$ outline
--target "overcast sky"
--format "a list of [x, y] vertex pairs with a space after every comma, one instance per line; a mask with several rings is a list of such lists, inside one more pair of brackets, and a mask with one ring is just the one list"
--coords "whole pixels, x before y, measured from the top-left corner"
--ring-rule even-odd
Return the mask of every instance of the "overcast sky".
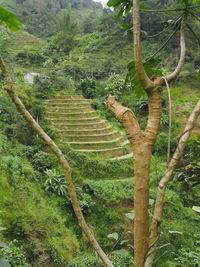
[[109, 0], [95, 0], [96, 2], [100, 2], [105, 6], [108, 1]]

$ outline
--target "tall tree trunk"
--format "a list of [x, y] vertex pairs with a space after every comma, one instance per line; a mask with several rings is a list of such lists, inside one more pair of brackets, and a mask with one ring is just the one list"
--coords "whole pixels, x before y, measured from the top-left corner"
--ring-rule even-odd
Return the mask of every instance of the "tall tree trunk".
[[147, 144], [143, 138], [141, 138], [137, 145], [133, 148], [134, 158], [134, 216], [134, 258], [135, 266], [142, 267], [144, 263], [145, 256], [147, 253], [149, 241], [149, 216], [148, 212], [149, 202], [149, 176], [151, 157], [151, 147]]
[[149, 181], [150, 169], [152, 150], [153, 145], [156, 139], [160, 123], [161, 107], [161, 87], [156, 86], [155, 88], [151, 88], [151, 90], [148, 94], [148, 103], [149, 115], [146, 130], [142, 131], [134, 114], [133, 111], [123, 106], [119, 103], [111, 96], [108, 97], [107, 104], [108, 108], [114, 113], [116, 117], [123, 125], [126, 131], [127, 136], [130, 141], [134, 157], [134, 227], [134, 267], [143, 267], [148, 250], [149, 244], [149, 224], [148, 220], [149, 216], [148, 212], [149, 204]]

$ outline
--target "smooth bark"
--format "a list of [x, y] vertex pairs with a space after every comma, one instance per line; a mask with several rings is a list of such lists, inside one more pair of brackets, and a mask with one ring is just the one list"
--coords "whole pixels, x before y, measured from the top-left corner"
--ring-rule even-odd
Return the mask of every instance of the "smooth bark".
[[144, 266], [145, 259], [147, 254], [149, 243], [149, 215], [148, 211], [149, 205], [149, 182], [150, 168], [152, 152], [152, 148], [155, 141], [160, 123], [161, 107], [161, 91], [162, 91], [160, 87], [155, 87], [152, 91], [149, 96], [149, 117], [147, 126], [145, 131], [142, 131], [134, 114], [133, 111], [123, 106], [114, 99], [114, 97], [110, 96], [107, 101], [107, 105], [109, 109], [113, 112], [116, 117], [123, 125], [126, 131], [128, 139], [129, 139], [131, 144], [134, 157], [134, 227], [134, 258], [135, 266], [140, 267]]
[[40, 126], [34, 119], [23, 104], [17, 95], [13, 87], [13, 84], [10, 76], [6, 68], [6, 66], [2, 58], [0, 56], [0, 67], [5, 79], [5, 83], [4, 88], [7, 92], [16, 106], [18, 110], [24, 117], [32, 127], [33, 129], [38, 135], [49, 147], [52, 151], [57, 157], [64, 172], [64, 175], [67, 183], [67, 187], [73, 208], [77, 218], [80, 226], [85, 234], [90, 244], [95, 250], [104, 263], [108, 267], [114, 267], [113, 265], [107, 256], [103, 251], [99, 245], [90, 229], [87, 224], [83, 216], [78, 200], [75, 190], [75, 188], [72, 177], [71, 173], [71, 169], [68, 162], [59, 148], [54, 142], [43, 130]]
[[134, 31], [133, 33], [134, 37], [133, 42], [134, 52], [135, 68], [139, 79], [142, 85], [145, 89], [152, 86], [153, 84], [154, 83], [150, 80], [145, 71], [144, 66], [142, 62], [141, 49], [141, 31], [140, 12], [140, 1], [138, 0], [133, 0], [133, 27]]
[[168, 80], [166, 81], [170, 81], [176, 78], [180, 72], [183, 66], [185, 61], [186, 51], [186, 40], [185, 31], [187, 18], [186, 14], [185, 16], [184, 14], [181, 22], [180, 35], [180, 55], [178, 63], [174, 71], [170, 74], [165, 76], [165, 78]]

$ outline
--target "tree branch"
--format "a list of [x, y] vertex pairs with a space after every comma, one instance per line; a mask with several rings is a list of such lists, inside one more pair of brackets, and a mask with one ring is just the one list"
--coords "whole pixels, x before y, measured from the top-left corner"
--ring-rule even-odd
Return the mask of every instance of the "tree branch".
[[74, 211], [78, 220], [79, 224], [86, 236], [88, 240], [91, 245], [95, 250], [104, 263], [109, 267], [114, 267], [108, 258], [99, 245], [91, 231], [88, 226], [83, 216], [78, 200], [75, 190], [75, 188], [72, 177], [71, 173], [71, 169], [68, 162], [59, 148], [54, 142], [43, 130], [40, 126], [26, 109], [16, 93], [13, 87], [13, 83], [5, 64], [2, 58], [0, 56], [0, 67], [4, 76], [5, 80], [5, 84], [4, 88], [7, 92], [16, 106], [19, 111], [24, 117], [32, 127], [33, 129], [40, 137], [50, 148], [57, 157], [63, 169], [65, 178], [67, 182], [67, 187]]
[[107, 100], [106, 103], [108, 108], [115, 116], [118, 121], [122, 123], [126, 131], [128, 139], [129, 139], [132, 145], [140, 138], [142, 132], [140, 129], [139, 123], [138, 122], [132, 110], [128, 108], [125, 107], [118, 102], [116, 101], [114, 97], [110, 95]]
[[200, 114], [200, 101], [198, 101], [198, 102], [191, 114], [188, 120], [185, 128], [179, 140], [178, 145], [172, 159], [171, 160], [166, 171], [161, 180], [159, 184], [157, 194], [152, 223], [151, 229], [150, 244], [149, 248], [150, 247], [145, 264], [145, 267], [150, 267], [152, 266], [156, 251], [157, 242], [159, 234], [159, 227], [162, 218], [163, 200], [166, 188], [168, 183], [171, 178], [173, 172], [176, 165], [179, 161], [182, 155], [187, 142], [194, 127], [197, 119]]
[[185, 32], [187, 17], [184, 13], [181, 23], [180, 32], [180, 56], [179, 61], [176, 68], [175, 69], [171, 74], [165, 76], [165, 78], [168, 80], [166, 81], [171, 81], [173, 79], [177, 77], [180, 72], [183, 65], [184, 65], [186, 52], [186, 41]]
[[148, 89], [148, 88], [152, 87], [153, 82], [150, 80], [145, 71], [144, 66], [142, 62], [141, 49], [141, 28], [140, 15], [139, 0], [133, 0], [133, 20], [134, 38], [134, 51], [135, 67], [137, 74], [138, 77], [144, 89]]

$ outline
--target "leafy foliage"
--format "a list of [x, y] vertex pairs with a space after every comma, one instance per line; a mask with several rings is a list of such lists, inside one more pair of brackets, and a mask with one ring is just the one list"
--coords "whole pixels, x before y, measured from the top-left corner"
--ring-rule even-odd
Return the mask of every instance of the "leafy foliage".
[[125, 180], [111, 181], [113, 180], [97, 181], [92, 181], [88, 180], [84, 181], [84, 186], [86, 191], [92, 193], [94, 196], [99, 198], [108, 202], [112, 202], [117, 203], [122, 199], [132, 200], [133, 196], [133, 188], [132, 179], [123, 179]]
[[130, 91], [130, 85], [128, 84], [125, 85], [125, 83], [123, 79], [118, 75], [114, 73], [112, 74], [111, 74], [107, 82], [107, 85], [104, 90], [105, 90], [105, 94], [108, 96], [110, 94], [115, 97], [118, 98], [124, 94], [126, 91], [126, 93]]
[[62, 175], [58, 173], [54, 170], [46, 170], [45, 173], [47, 176], [48, 177], [44, 183], [44, 187], [45, 191], [51, 193], [55, 193], [59, 196], [66, 196], [67, 194], [67, 186], [66, 181], [63, 175]]
[[35, 169], [42, 172], [45, 172], [46, 170], [51, 168], [54, 167], [57, 162], [57, 161], [54, 155], [47, 153], [43, 151], [38, 151], [40, 152], [35, 153], [33, 157], [31, 158], [31, 162]]
[[9, 11], [2, 7], [0, 7], [0, 20], [1, 24], [3, 22], [10, 30], [15, 31], [19, 30], [22, 25], [21, 23], [13, 13]]
[[182, 187], [181, 185], [182, 190], [187, 190], [192, 186], [196, 186], [200, 184], [199, 178], [200, 168], [200, 164], [199, 160], [200, 156], [200, 140], [198, 136], [194, 134], [193, 134], [192, 138], [191, 138], [186, 147], [186, 151], [185, 152], [184, 157], [181, 162], [181, 163], [176, 170], [176, 174], [175, 176], [179, 182], [181, 182]]
[[[67, 267], [86, 267], [90, 266], [97, 267], [103, 267], [103, 265], [99, 258], [97, 257], [86, 254], [83, 254], [76, 259], [78, 260], [75, 260], [67, 265]], [[112, 254], [114, 255], [110, 255], [110, 259], [111, 259], [115, 267], [131, 267], [133, 264], [133, 258], [129, 255], [116, 255]]]
[[79, 84], [78, 85], [78, 90], [82, 92], [83, 96], [86, 98], [95, 98], [97, 94], [97, 87], [96, 80], [95, 78], [87, 77], [85, 78], [80, 80]]
[[132, 7], [132, 1], [130, 0], [109, 0], [107, 4], [110, 7], [114, 7], [116, 9], [120, 8], [120, 10], [117, 17], [118, 18], [124, 15], [124, 14], [128, 14], [130, 11]]
[[0, 257], [2, 257], [10, 264], [8, 265], [12, 267], [19, 266], [27, 266], [26, 261], [26, 259], [22, 246], [17, 246], [17, 240], [15, 240], [9, 243], [9, 247], [6, 248], [6, 247], [0, 249]]
[[[8, 261], [6, 261], [5, 256], [4, 258], [2, 254], [1, 251], [4, 247], [4, 249], [9, 249], [9, 247], [4, 242], [0, 242], [0, 263], [2, 267], [10, 267], [10, 263], [9, 265]], [[0, 231], [6, 230], [6, 228], [0, 226]]]
[[[135, 92], [137, 96], [141, 96], [145, 95], [144, 90], [141, 85], [139, 80], [138, 79], [135, 67], [135, 63], [136, 62], [132, 61], [128, 64], [127, 69], [128, 67], [128, 73], [126, 77], [126, 82], [130, 82], [132, 87]], [[160, 70], [156, 69], [156, 66], [160, 63], [160, 59], [155, 58], [151, 58], [145, 61], [144, 66], [146, 72], [148, 76], [152, 78], [159, 75], [159, 76], [162, 74]]]
[[[111, 92], [120, 98], [120, 102], [136, 111], [143, 128], [145, 124], [148, 105], [145, 97], [137, 98], [130, 88], [124, 86], [123, 76], [127, 62], [132, 56], [131, 44], [132, 40], [129, 36], [123, 36], [122, 28], [132, 34], [131, 16], [126, 14], [130, 1], [118, 1], [121, 18], [116, 23], [114, 19], [116, 13], [109, 9], [103, 9], [104, 15], [99, 19], [96, 10], [83, 10], [79, 0], [71, 1], [72, 6], [71, 23], [76, 22], [79, 15], [79, 22], [83, 21], [84, 33], [79, 34], [76, 30], [71, 38], [69, 31], [64, 37], [65, 26], [62, 30], [56, 22], [61, 9], [66, 9], [68, 1], [40, 1], [40, 5], [36, 6], [36, 2], [29, 0], [17, 0], [17, 5], [13, 6], [26, 26], [28, 31], [49, 39], [45, 48], [41, 50], [26, 47], [21, 49], [15, 48], [15, 41], [8, 55], [7, 61], [11, 56], [16, 55], [12, 62], [11, 71], [14, 75], [19, 74], [15, 80], [17, 90], [26, 102], [27, 106], [39, 120], [47, 124], [44, 120], [44, 109], [41, 104], [42, 100], [53, 96], [58, 93], [71, 94], [74, 81], [78, 81], [80, 85], [79, 89], [89, 97], [95, 97], [94, 102], [95, 107], [100, 107], [101, 111], [105, 116], [104, 96]], [[80, 230], [76, 224], [71, 208], [70, 197], [58, 188], [66, 188], [66, 184], [58, 169], [57, 162], [45, 148], [41, 152], [41, 146], [36, 136], [27, 130], [27, 125], [22, 123], [23, 118], [17, 115], [16, 110], [2, 94], [0, 100], [1, 120], [0, 125], [3, 133], [0, 137], [1, 172], [0, 177], [0, 202], [2, 207], [8, 211], [3, 218], [8, 228], [3, 236], [6, 243], [16, 237], [23, 244], [30, 263], [34, 266], [71, 266], [75, 267], [102, 266], [100, 260], [92, 254], [88, 248], [83, 246]], [[89, 156], [70, 150], [67, 146], [63, 146], [66, 155], [69, 160], [73, 170], [73, 176], [76, 183], [84, 188], [76, 188], [81, 207], [99, 240], [108, 251], [113, 247], [112, 239], [107, 239], [105, 234], [110, 232], [119, 233], [125, 229], [132, 229], [134, 214], [130, 212], [133, 198], [132, 180], [121, 179], [133, 176], [131, 159], [118, 162], [112, 162], [104, 161], [94, 155]], [[198, 213], [192, 210], [192, 206], [199, 207], [199, 186], [190, 186], [180, 192], [177, 189], [181, 181], [176, 181], [169, 188], [165, 201], [166, 216], [161, 227], [161, 244], [171, 243], [164, 256], [159, 249], [158, 259], [154, 266], [187, 266], [199, 259], [198, 244], [195, 240], [194, 232], [198, 232]], [[173, 23], [163, 26], [169, 19], [176, 20], [172, 14], [142, 12], [144, 30], [142, 34], [144, 58], [148, 58], [153, 51], [157, 51], [165, 38], [173, 29]], [[162, 132], [158, 139], [153, 160], [151, 178], [151, 197], [155, 197], [156, 191], [155, 186], [165, 168], [165, 163], [161, 160], [167, 145], [167, 136], [166, 132], [168, 116], [165, 112], [161, 119], [162, 125]], [[190, 35], [186, 62], [189, 62], [187, 75], [180, 83], [190, 83], [191, 73], [195, 76], [200, 63], [198, 53], [194, 53], [195, 42], [194, 36]], [[133, 265], [133, 258], [118, 244], [115, 253], [111, 253], [111, 259], [116, 267], [129, 267]], [[23, 73], [34, 70], [45, 74], [51, 77], [44, 82], [37, 81], [33, 89], [22, 86]], [[163, 52], [163, 57], [167, 64], [163, 72], [167, 73], [176, 61], [174, 50], [178, 47], [176, 37]], [[188, 153], [195, 150], [191, 165], [186, 172], [182, 165], [177, 171], [188, 182], [184, 175], [191, 176], [199, 171], [195, 166], [194, 155], [198, 153], [193, 145]], [[177, 96], [174, 103], [175, 108], [181, 106], [185, 110], [184, 104], [188, 98], [187, 106], [190, 105], [190, 95], [196, 96], [195, 88], [185, 92], [185, 96]], [[150, 1], [143, 2], [147, 9], [154, 5], [159, 8], [172, 8], [176, 6], [175, 1]], [[152, 58], [145, 67], [150, 78], [156, 75], [162, 75], [156, 71], [157, 64], [162, 67], [162, 63]], [[55, 180], [55, 187], [52, 183], [48, 184], [51, 194], [47, 194], [40, 188], [44, 186], [45, 172], [51, 168], [51, 180]], [[150, 35], [156, 34], [165, 29], [162, 36], [158, 35], [156, 43], [150, 39], [146, 32]], [[136, 80], [132, 80], [133, 91], [142, 92]], [[84, 0], [81, 4], [85, 7], [91, 7], [96, 4], [89, 0]], [[91, 18], [89, 24], [85, 13], [92, 12], [95, 18]], [[17, 183], [10, 183], [11, 174], [17, 176]], [[194, 29], [199, 29], [199, 24], [190, 21]], [[2, 38], [7, 44], [7, 34], [1, 33]], [[134, 71], [134, 61], [129, 66], [129, 71]], [[171, 144], [173, 149], [177, 141], [174, 137]], [[132, 72], [128, 80], [131, 81], [135, 72]], [[79, 255], [79, 244], [84, 253]], [[28, 145], [21, 150], [21, 143]], [[11, 5], [14, 1], [4, 1]], [[115, 76], [112, 81], [108, 76]], [[177, 232], [182, 233], [174, 238]], [[185, 164], [189, 166], [189, 159]], [[79, 237], [78, 242], [75, 235]], [[119, 27], [120, 22], [123, 26]]]

